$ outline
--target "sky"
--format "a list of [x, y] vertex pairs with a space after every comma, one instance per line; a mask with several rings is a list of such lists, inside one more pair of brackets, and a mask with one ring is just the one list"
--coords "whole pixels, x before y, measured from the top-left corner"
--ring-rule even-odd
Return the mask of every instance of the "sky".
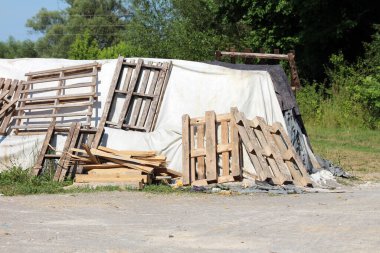
[[27, 20], [35, 15], [43, 7], [49, 10], [55, 10], [64, 9], [68, 6], [64, 1], [60, 0], [0, 0], [1, 9], [0, 20], [0, 41], [6, 41], [11, 35], [17, 40], [27, 40], [25, 39], [35, 40], [41, 36], [41, 34], [33, 32], [34, 33], [30, 33], [30, 29], [25, 26]]

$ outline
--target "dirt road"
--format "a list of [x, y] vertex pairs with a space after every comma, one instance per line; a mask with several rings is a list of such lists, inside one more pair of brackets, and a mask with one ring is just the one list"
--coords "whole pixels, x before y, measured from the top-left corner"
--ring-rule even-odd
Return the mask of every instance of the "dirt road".
[[182, 252], [274, 252], [278, 253], [293, 252], [380, 252], [380, 184], [351, 188], [345, 193], [327, 193], [292, 195], [280, 195], [256, 194], [249, 196], [228, 196], [197, 194], [175, 194], [163, 195], [132, 192], [111, 192], [69, 195], [47, 195], [8, 197], [0, 196], [0, 252]]

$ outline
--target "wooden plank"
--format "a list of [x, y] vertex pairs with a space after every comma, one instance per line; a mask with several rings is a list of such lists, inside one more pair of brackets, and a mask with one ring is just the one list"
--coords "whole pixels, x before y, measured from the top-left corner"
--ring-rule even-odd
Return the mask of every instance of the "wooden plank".
[[128, 87], [128, 90], [127, 90], [129, 94], [126, 97], [124, 103], [120, 112], [117, 128], [122, 128], [122, 126], [124, 122], [132, 100], [132, 94], [136, 88], [136, 86], [138, 83], [140, 78], [140, 74], [143, 61], [142, 59], [138, 59], [135, 71], [131, 81]]
[[[94, 83], [92, 82], [82, 82], [84, 83], [80, 83], [64, 86], [60, 87], [60, 86], [55, 87], [39, 88], [26, 91], [21, 92], [23, 93], [27, 92], [30, 93], [34, 93], [51, 91], [58, 90], [63, 90], [70, 89], [88, 87], [93, 87], [94, 85]], [[96, 77], [95, 75], [94, 77]]]
[[[124, 92], [124, 94], [127, 94], [128, 90], [128, 86], [129, 87], [133, 72], [134, 68], [130, 68], [132, 67], [128, 68], [127, 69], [126, 78], [125, 78], [123, 86], [121, 90], [118, 90], [118, 92]], [[130, 60], [132, 61], [130, 62], [135, 64], [134, 66], [135, 66], [137, 65], [133, 62], [135, 62], [135, 60]], [[125, 65], [125, 62], [123, 62], [123, 65]]]
[[216, 149], [217, 151], [216, 132], [216, 117], [215, 112], [211, 111], [207, 111], [205, 115], [205, 119], [206, 123], [205, 125], [206, 133], [206, 167], [206, 179], [209, 181], [216, 181], [218, 176], [217, 158], [217, 154]]
[[[231, 119], [231, 117], [230, 113], [225, 113], [227, 114], [220, 114], [216, 115], [216, 122], [218, 123], [222, 123], [224, 121], [230, 121]], [[191, 118], [190, 123], [192, 125], [204, 125], [205, 123], [205, 117], [194, 117], [196, 118]]]
[[44, 118], [53, 118], [53, 119], [57, 117], [74, 117], [85, 116], [92, 115], [87, 112], [82, 112], [78, 113], [66, 113], [48, 114], [44, 114], [26, 115], [12, 117], [15, 119], [27, 119]]
[[167, 168], [163, 167], [159, 167], [154, 169], [155, 173], [165, 173], [175, 178], [180, 177], [184, 176], [183, 175], [183, 174], [172, 169]]
[[[196, 169], [195, 158], [191, 156], [190, 161], [190, 177], [193, 182], [196, 178]], [[190, 142], [190, 148], [191, 152], [193, 149], [194, 151], [195, 145], [194, 126], [191, 126], [190, 124], [190, 136], [189, 134]]]
[[65, 164], [66, 166], [67, 153], [70, 149], [71, 148], [70, 145], [72, 141], [77, 127], [77, 123], [73, 122], [75, 123], [71, 123], [70, 129], [66, 139], [65, 142], [63, 149], [63, 154], [59, 160], [57, 166], [54, 177], [53, 179], [56, 181], [61, 181], [61, 174], [65, 173], [64, 174], [64, 175], [63, 177], [67, 176], [66, 175], [67, 168], [64, 168]]
[[287, 149], [292, 151], [293, 153], [293, 158], [304, 180], [306, 185], [311, 185], [310, 177], [306, 169], [303, 164], [294, 148], [288, 135], [287, 134], [287, 133], [280, 123], [274, 123], [273, 125], [278, 129], [280, 134], [281, 134], [281, 141], [284, 141]]
[[43, 166], [44, 158], [47, 151], [54, 132], [55, 122], [56, 121], [52, 121], [48, 129], [43, 143], [40, 151], [35, 165], [33, 168], [33, 173], [34, 175], [38, 175], [40, 172]]
[[149, 157], [156, 156], [157, 151], [145, 151], [127, 150], [117, 150], [102, 146], [100, 146], [96, 149], [106, 152], [111, 153], [117, 155], [117, 154], [134, 156], [139, 157]]
[[104, 127], [108, 118], [112, 103], [114, 95], [114, 92], [118, 83], [119, 78], [121, 73], [123, 61], [124, 61], [124, 57], [120, 56], [119, 56], [116, 64], [114, 74], [112, 79], [111, 82], [109, 90], [105, 104], [103, 106], [103, 111], [101, 119], [98, 125], [98, 130], [93, 141], [92, 147], [95, 148], [99, 146], [104, 130]]
[[[144, 128], [150, 107], [152, 101], [151, 99], [147, 99], [146, 101], [145, 99], [145, 104], [142, 112], [141, 115], [140, 122], [139, 120], [138, 126]], [[150, 87], [149, 88], [147, 95], [151, 96], [152, 98], [156, 98], [155, 97], [154, 93], [158, 78], [160, 71], [155, 70], [154, 72]], [[159, 63], [160, 65], [162, 64], [160, 63]]]
[[[137, 125], [137, 121], [138, 121], [140, 115], [141, 107], [143, 100], [141, 96], [138, 96], [135, 100], [134, 107], [132, 112], [131, 117], [129, 124], [133, 125]], [[140, 85], [139, 89], [139, 93], [141, 93], [145, 94], [146, 92], [146, 90], [151, 71], [150, 69], [144, 69], [143, 78]], [[147, 62], [151, 64], [153, 62]]]
[[239, 56], [247, 58], [267, 59], [288, 60], [289, 58], [289, 56], [285, 54], [275, 54], [257, 53], [252, 53], [234, 52], [222, 51], [220, 52], [222, 56]]
[[[198, 157], [197, 158], [197, 171], [198, 179], [205, 179], [205, 160], [204, 156], [200, 156]], [[205, 130], [204, 125], [199, 125], [197, 128], [197, 145], [199, 149], [204, 149], [204, 140]], [[206, 156], [206, 153], [205, 154]]]
[[147, 117], [146, 122], [146, 126], [145, 126], [147, 131], [152, 131], [153, 123], [155, 119], [157, 112], [159, 108], [157, 107], [161, 104], [160, 100], [161, 101], [163, 97], [163, 93], [162, 93], [166, 79], [166, 76], [168, 72], [169, 65], [166, 61], [163, 65], [163, 69], [160, 71], [154, 93], [155, 97], [151, 103]]
[[239, 134], [234, 117], [231, 117], [230, 126], [230, 136], [231, 134], [230, 140], [232, 148], [231, 153], [231, 175], [234, 177], [242, 177], [241, 160], [240, 162], [241, 152], [240, 148], [241, 146], [241, 142], [239, 136]]
[[83, 144], [82, 146], [83, 148], [86, 152], [92, 162], [96, 164], [100, 164], [99, 160], [92, 154], [90, 148], [87, 144]]
[[107, 156], [107, 160], [120, 165], [124, 167], [133, 169], [140, 170], [149, 174], [153, 173], [154, 169], [154, 168], [147, 166], [135, 164], [129, 162], [129, 163], [122, 160], [112, 158], [108, 157]]
[[[223, 176], [228, 176], [230, 173], [230, 166], [229, 152], [223, 152], [222, 155], [222, 168]], [[229, 140], [229, 128], [228, 123], [227, 121], [223, 121], [221, 124], [221, 144], [228, 144]]]
[[92, 154], [98, 156], [99, 156], [108, 160], [110, 158], [124, 161], [125, 162], [129, 162], [138, 164], [142, 165], [146, 165], [159, 167], [161, 164], [161, 162], [149, 161], [132, 158], [129, 157], [131, 156], [123, 155], [115, 155], [108, 153], [95, 149], [92, 148], [91, 151]]
[[173, 66], [172, 62], [171, 61], [167, 63], [167, 65], [166, 67], [164, 63], [162, 66], [166, 71], [164, 82], [159, 95], [158, 102], [157, 106], [156, 107], [152, 123], [148, 123], [147, 126], [151, 125], [150, 126], [150, 131], [153, 131], [156, 125], [157, 120], [160, 112], [162, 101], [163, 103], [163, 98], [166, 92], [167, 87], [171, 73]]
[[104, 163], [102, 164], [89, 164], [83, 165], [83, 169], [87, 170], [100, 169], [110, 169], [119, 168], [122, 166], [119, 164], [111, 163], [113, 164], [108, 163]]
[[95, 175], [77, 174], [75, 178], [75, 182], [79, 183], [100, 182], [129, 182], [142, 181], [145, 183], [149, 182], [148, 181], [148, 176], [146, 175], [127, 175], [111, 176], [105, 175], [99, 176]]
[[[13, 126], [10, 128], [15, 129], [29, 129], [27, 130], [34, 129], [44, 129], [49, 127], [49, 124], [34, 124], [32, 125], [27, 125]], [[56, 123], [56, 127], [68, 127], [72, 124], [70, 123]], [[82, 123], [82, 126], [89, 126], [85, 123]]]
[[218, 183], [222, 183], [233, 182], [235, 181], [234, 177], [231, 175], [226, 175], [218, 177]]
[[115, 176], [120, 175], [141, 175], [142, 172], [140, 171], [135, 170], [126, 168], [115, 168], [111, 169], [92, 169], [88, 171], [88, 175], [111, 175]]
[[190, 120], [189, 115], [183, 115], [182, 118], [182, 164], [183, 184], [185, 185], [189, 185], [192, 181], [196, 180], [191, 178], [190, 169], [190, 140], [189, 142], [190, 136], [190, 130], [189, 132], [190, 126]]
[[33, 76], [37, 75], [46, 74], [52, 73], [69, 71], [85, 69], [90, 69], [94, 66], [98, 67], [99, 69], [101, 66], [102, 65], [96, 62], [95, 62], [93, 63], [85, 64], [59, 68], [54, 69], [50, 69], [46, 70], [29, 72], [24, 75], [27, 76]]
[[242, 141], [257, 174], [259, 181], [265, 181], [271, 178], [272, 176], [269, 169], [268, 165], [266, 161], [262, 156], [258, 146], [250, 141], [254, 138], [252, 130], [248, 127], [245, 126], [244, 115], [239, 112], [236, 107], [231, 108], [231, 113], [234, 118], [235, 124], [238, 130], [239, 135]]
[[20, 102], [33, 101], [40, 101], [42, 102], [59, 100], [60, 101], [76, 99], [86, 99], [88, 98], [96, 95], [96, 93], [92, 92], [90, 93], [75, 94], [65, 95], [47, 96], [39, 97], [35, 97], [23, 98], [19, 100]]
[[83, 107], [88, 106], [94, 104], [91, 102], [80, 102], [76, 103], [60, 104], [56, 105], [52, 104], [47, 104], [33, 105], [16, 108], [19, 110], [28, 110], [43, 109], [62, 108], [68, 108], [79, 107]]
[[32, 84], [49, 82], [60, 81], [72, 79], [76, 79], [95, 76], [98, 74], [93, 72], [91, 73], [79, 74], [67, 76], [63, 76], [50, 78], [45, 78], [35, 79], [37, 80], [32, 79], [28, 81], [27, 80], [27, 84]]
[[[217, 149], [216, 151], [218, 154], [227, 152], [231, 152], [232, 150], [232, 144], [219, 144], [218, 146], [217, 144]], [[191, 150], [191, 157], [197, 157], [206, 156], [206, 149], [204, 148], [196, 148], [198, 149]]]
[[271, 148], [273, 152], [273, 157], [275, 160], [280, 171], [284, 177], [286, 181], [292, 181], [292, 179], [290, 173], [285, 164], [283, 160], [280, 152], [272, 136], [264, 119], [260, 117], [255, 118], [259, 121], [260, 127], [267, 142]]

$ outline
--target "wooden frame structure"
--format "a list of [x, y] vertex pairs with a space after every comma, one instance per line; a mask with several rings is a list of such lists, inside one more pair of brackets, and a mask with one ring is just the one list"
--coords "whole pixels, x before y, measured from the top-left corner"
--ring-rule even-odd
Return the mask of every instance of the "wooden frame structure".
[[16, 122], [12, 129], [15, 129], [15, 133], [45, 133], [51, 122], [56, 122], [57, 127], [70, 127], [72, 121], [82, 122], [84, 127], [90, 127], [93, 110], [93, 105], [97, 97], [96, 92], [96, 87], [98, 71], [101, 66], [95, 62], [94, 63], [28, 73], [26, 74], [27, 80], [24, 84], [24, 88], [21, 92], [21, 97], [19, 100], [19, 104], [16, 108], [17, 114], [14, 118]]
[[20, 81], [15, 79], [14, 80], [10, 79], [0, 78], [0, 135], [6, 135], [8, 127], [14, 112], [15, 107], [21, 92], [23, 88], [24, 81]]
[[[71, 177], [77, 172], [81, 172], [81, 165], [77, 166], [76, 171], [74, 169], [74, 164], [70, 163], [71, 159], [70, 160], [71, 156], [76, 155], [70, 149], [77, 148], [81, 148], [82, 143], [91, 144], [98, 129], [94, 129], [83, 128], [79, 122], [73, 122], [69, 129], [62, 127], [58, 127], [54, 120], [50, 125], [48, 129], [38, 157], [35, 165], [33, 169], [33, 173], [38, 176], [42, 171], [46, 160], [50, 159], [58, 160], [54, 176], [54, 180], [59, 181], [63, 181], [69, 172], [69, 177]], [[65, 143], [63, 149], [60, 153], [55, 153], [58, 151], [52, 146], [53, 139], [59, 134], [65, 134], [67, 135]]]
[[[160, 107], [166, 88], [172, 66], [172, 62], [159, 63], [145, 62], [141, 59], [128, 61], [121, 55], [118, 59], [106, 102], [103, 108], [103, 114], [98, 126], [99, 131], [96, 136], [94, 142], [94, 148], [99, 145], [103, 132], [105, 126], [121, 129], [148, 132], [153, 131]], [[118, 99], [122, 104], [122, 108], [118, 111], [115, 110]]]
[[216, 60], [221, 61], [223, 57], [230, 57], [231, 63], [236, 63], [236, 57], [241, 57], [244, 61], [245, 64], [251, 64], [253, 63], [252, 59], [259, 59], [261, 63], [264, 60], [285, 60], [289, 62], [289, 64], [291, 75], [291, 86], [293, 90], [297, 90], [301, 88], [301, 86], [299, 78], [295, 60], [295, 52], [291, 51], [287, 54], [280, 54], [278, 49], [275, 49], [273, 54], [268, 53], [264, 53], [263, 49], [260, 50], [260, 53], [254, 53], [251, 49], [247, 49], [243, 52], [238, 52], [233, 48], [231, 48], [230, 51], [216, 51], [215, 56]]
[[[215, 115], [214, 111], [207, 111], [204, 117], [190, 119], [189, 115], [183, 115], [182, 120], [182, 142], [183, 164], [183, 182], [185, 186], [200, 180], [211, 182], [219, 182], [219, 183], [231, 181], [241, 177], [241, 147], [237, 129], [231, 114]], [[217, 163], [220, 159], [221, 164]]]
[[279, 185], [290, 183], [300, 186], [310, 186], [311, 182], [308, 174], [293, 146], [286, 132], [280, 123], [276, 123], [272, 126], [268, 125], [263, 118], [257, 116], [254, 120], [249, 120], [240, 112], [236, 108], [232, 108], [232, 114], [237, 125], [238, 131], [250, 159], [257, 173], [258, 180], [263, 181], [269, 181], [274, 184]]

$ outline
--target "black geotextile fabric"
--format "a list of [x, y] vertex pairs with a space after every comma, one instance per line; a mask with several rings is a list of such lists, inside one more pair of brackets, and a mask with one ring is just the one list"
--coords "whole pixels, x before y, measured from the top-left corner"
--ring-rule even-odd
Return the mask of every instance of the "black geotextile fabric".
[[297, 105], [295, 96], [292, 90], [287, 76], [283, 69], [280, 65], [257, 65], [239, 64], [235, 64], [217, 61], [209, 62], [209, 64], [240, 70], [263, 71], [267, 71], [270, 75], [273, 83], [275, 92], [284, 116], [285, 122], [293, 144], [297, 152], [300, 156], [304, 164], [310, 173], [314, 170], [308, 154], [305, 141], [302, 134], [306, 135], [306, 141], [309, 147], [311, 147], [310, 143], [307, 137], [307, 133], [302, 120], [298, 105]]

